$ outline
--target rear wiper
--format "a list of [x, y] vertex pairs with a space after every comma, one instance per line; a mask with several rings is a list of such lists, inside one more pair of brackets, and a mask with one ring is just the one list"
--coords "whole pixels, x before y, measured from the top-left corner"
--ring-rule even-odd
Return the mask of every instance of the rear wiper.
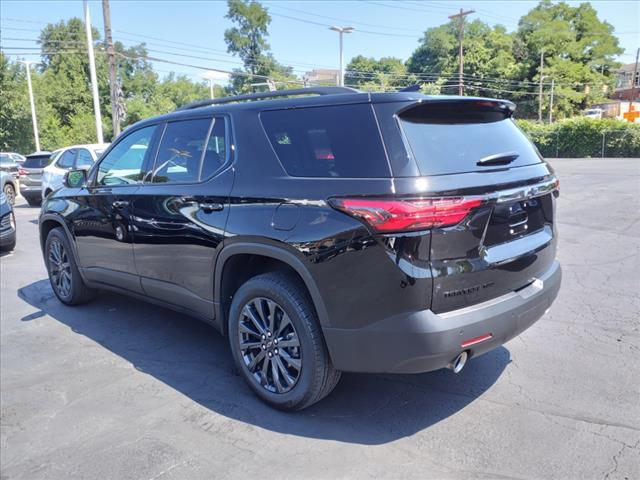
[[478, 166], [482, 166], [503, 165], [510, 163], [519, 157], [519, 154], [516, 152], [505, 152], [487, 156], [480, 159], [477, 163]]

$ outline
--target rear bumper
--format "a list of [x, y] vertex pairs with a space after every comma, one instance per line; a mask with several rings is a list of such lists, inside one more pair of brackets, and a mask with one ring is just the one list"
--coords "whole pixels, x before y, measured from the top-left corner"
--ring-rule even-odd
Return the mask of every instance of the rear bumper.
[[20, 193], [23, 197], [36, 198], [41, 198], [41, 192], [42, 188], [41, 184], [35, 185], [25, 185], [22, 183], [20, 183]]
[[[378, 373], [417, 373], [435, 370], [446, 367], [461, 351], [466, 350], [474, 357], [498, 347], [524, 331], [539, 319], [551, 305], [558, 293], [561, 283], [561, 266], [555, 260], [550, 269], [525, 288], [476, 305], [444, 313], [436, 314], [429, 310], [412, 312], [387, 318], [367, 327], [358, 329], [323, 328], [324, 334], [334, 366], [343, 371]], [[490, 334], [491, 338], [476, 344], [463, 347], [463, 343]]]

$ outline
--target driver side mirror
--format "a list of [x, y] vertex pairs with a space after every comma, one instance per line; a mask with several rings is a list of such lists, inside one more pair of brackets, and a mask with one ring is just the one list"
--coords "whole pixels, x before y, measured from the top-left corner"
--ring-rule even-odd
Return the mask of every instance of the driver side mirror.
[[87, 174], [86, 170], [80, 169], [74, 169], [76, 170], [71, 170], [65, 173], [64, 180], [64, 185], [69, 188], [80, 188], [85, 186], [87, 178]]

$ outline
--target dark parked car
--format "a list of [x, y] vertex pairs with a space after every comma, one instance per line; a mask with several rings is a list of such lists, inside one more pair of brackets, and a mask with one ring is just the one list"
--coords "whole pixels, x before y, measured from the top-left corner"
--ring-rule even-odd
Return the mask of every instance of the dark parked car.
[[19, 176], [18, 175], [19, 164], [16, 158], [12, 155], [8, 153], [0, 153], [0, 171], [6, 172], [10, 174], [15, 177]]
[[19, 169], [20, 191], [21, 195], [25, 198], [30, 206], [38, 206], [41, 204], [42, 176], [44, 168], [49, 164], [52, 158], [52, 153], [47, 151], [41, 151], [26, 156], [26, 160], [22, 164]]
[[338, 382], [341, 371], [415, 373], [448, 367], [458, 373], [469, 359], [497, 347], [525, 330], [547, 311], [560, 289], [561, 270], [556, 258], [555, 203], [559, 185], [553, 171], [511, 119], [514, 105], [508, 101], [463, 97], [431, 97], [409, 92], [370, 94], [334, 87], [257, 94], [198, 102], [167, 115], [139, 122], [122, 133], [90, 171], [70, 170], [64, 187], [45, 199], [40, 218], [41, 243], [53, 290], [62, 303], [73, 305], [90, 299], [98, 287], [122, 292], [199, 317], [227, 335], [236, 364], [253, 391], [266, 402], [281, 409], [301, 409], [325, 397]]
[[12, 205], [4, 193], [0, 191], [0, 250], [5, 251], [9, 251], [14, 249], [16, 244], [16, 225]]

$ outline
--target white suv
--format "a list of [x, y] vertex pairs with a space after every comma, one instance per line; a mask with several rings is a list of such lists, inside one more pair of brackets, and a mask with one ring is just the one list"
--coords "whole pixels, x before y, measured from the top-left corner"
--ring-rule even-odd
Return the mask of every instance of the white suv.
[[104, 144], [93, 144], [77, 145], [66, 147], [55, 152], [51, 157], [55, 159], [51, 164], [44, 169], [42, 177], [42, 198], [44, 198], [50, 193], [62, 187], [65, 173], [72, 169], [89, 169], [95, 162], [110, 144], [106, 143]]

